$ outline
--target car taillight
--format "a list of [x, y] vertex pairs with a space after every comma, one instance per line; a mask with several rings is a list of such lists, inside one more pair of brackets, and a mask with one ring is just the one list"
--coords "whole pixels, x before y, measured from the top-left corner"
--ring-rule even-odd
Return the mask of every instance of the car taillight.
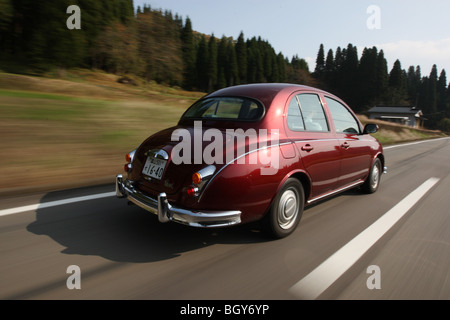
[[132, 164], [128, 163], [124, 165], [124, 171], [128, 173], [131, 172], [132, 168]]
[[191, 187], [188, 187], [186, 191], [188, 196], [190, 197], [194, 197], [198, 195], [198, 188], [193, 186], [189, 186]]

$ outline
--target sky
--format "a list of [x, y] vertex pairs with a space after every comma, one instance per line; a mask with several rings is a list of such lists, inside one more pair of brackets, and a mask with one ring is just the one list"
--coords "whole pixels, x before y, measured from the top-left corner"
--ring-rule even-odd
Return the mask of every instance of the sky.
[[360, 56], [365, 47], [376, 47], [383, 50], [390, 70], [397, 59], [401, 62], [402, 68], [407, 70], [411, 66], [420, 66], [423, 76], [428, 76], [434, 63], [437, 65], [438, 73], [444, 68], [449, 82], [450, 62], [450, 0], [442, 0], [308, 0], [229, 0], [225, 1], [209, 0], [134, 0], [135, 7], [147, 4], [153, 9], [169, 10], [185, 19], [189, 16], [194, 30], [206, 34], [214, 34], [218, 39], [224, 35], [236, 39], [242, 30], [246, 39], [259, 36], [270, 43], [277, 53], [281, 52], [286, 57], [290, 59], [295, 55], [306, 60], [312, 72], [320, 45], [324, 44], [325, 54], [331, 49], [335, 52], [337, 47], [345, 48], [350, 43], [357, 47]]

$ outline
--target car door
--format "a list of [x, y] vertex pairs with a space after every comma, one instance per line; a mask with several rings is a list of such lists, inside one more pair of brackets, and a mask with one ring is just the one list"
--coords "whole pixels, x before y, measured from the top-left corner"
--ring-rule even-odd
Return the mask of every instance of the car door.
[[360, 181], [366, 177], [369, 171], [371, 164], [371, 149], [361, 132], [362, 128], [356, 117], [350, 109], [339, 101], [330, 97], [325, 96], [325, 101], [329, 110], [334, 126], [336, 132], [336, 136], [339, 140], [339, 149], [341, 153], [341, 163], [340, 176], [338, 182], [338, 187], [343, 187]]
[[291, 96], [288, 105], [286, 120], [286, 131], [288, 136], [294, 142], [301, 157], [299, 160], [311, 178], [311, 190], [310, 199], [316, 198], [334, 189], [338, 180], [340, 165], [340, 157], [339, 142], [331, 131], [319, 95], [312, 93], [299, 93]]

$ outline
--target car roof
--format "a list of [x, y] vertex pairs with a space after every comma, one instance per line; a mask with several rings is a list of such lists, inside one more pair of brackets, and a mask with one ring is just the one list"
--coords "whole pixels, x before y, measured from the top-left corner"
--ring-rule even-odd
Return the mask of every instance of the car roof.
[[317, 92], [323, 92], [322, 90], [308, 86], [295, 84], [283, 83], [258, 83], [256, 84], [249, 84], [233, 86], [221, 89], [218, 90], [204, 97], [207, 98], [211, 97], [228, 96], [233, 96], [246, 97], [250, 98], [255, 99], [261, 102], [267, 107], [269, 107], [276, 96], [283, 91], [289, 94], [295, 91], [305, 90]]

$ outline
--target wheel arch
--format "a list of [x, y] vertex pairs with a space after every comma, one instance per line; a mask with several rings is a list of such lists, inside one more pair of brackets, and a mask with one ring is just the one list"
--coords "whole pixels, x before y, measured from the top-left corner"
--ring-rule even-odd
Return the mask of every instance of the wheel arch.
[[274, 196], [272, 200], [272, 203], [278, 193], [289, 178], [294, 178], [298, 180], [302, 184], [304, 193], [304, 197], [305, 205], [309, 198], [311, 191], [311, 181], [309, 175], [305, 172], [301, 170], [297, 170], [291, 172], [284, 177], [280, 183]]

